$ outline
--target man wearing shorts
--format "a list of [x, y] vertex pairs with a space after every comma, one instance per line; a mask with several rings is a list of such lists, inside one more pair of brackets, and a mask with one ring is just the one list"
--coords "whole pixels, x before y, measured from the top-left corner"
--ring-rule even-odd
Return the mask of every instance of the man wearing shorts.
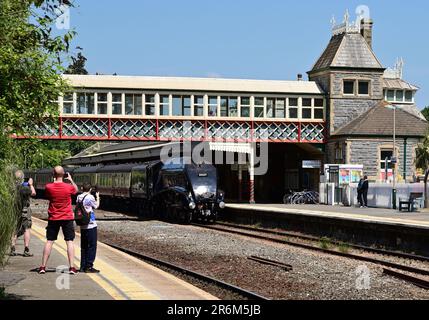
[[[42, 264], [39, 269], [39, 273], [42, 274], [46, 273], [46, 266], [54, 243], [57, 239], [60, 228], [61, 228], [67, 245], [67, 251], [69, 266], [69, 274], [76, 274], [77, 270], [74, 266], [74, 242], [75, 237], [74, 224], [74, 214], [72, 208], [71, 196], [77, 194], [78, 188], [69, 173], [68, 175], [60, 165], [54, 168], [53, 174], [55, 181], [46, 185], [45, 190], [45, 195], [49, 202], [49, 207], [48, 212], [49, 216], [48, 225], [46, 229], [46, 233], [47, 241], [44, 248]], [[71, 184], [65, 183], [64, 180], [68, 180]]]

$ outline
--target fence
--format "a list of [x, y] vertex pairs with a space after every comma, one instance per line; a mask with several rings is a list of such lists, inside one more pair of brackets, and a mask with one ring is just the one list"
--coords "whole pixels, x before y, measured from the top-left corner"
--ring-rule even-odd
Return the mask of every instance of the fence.
[[[320, 183], [320, 203], [330, 205], [342, 204], [346, 206], [358, 206], [357, 191], [357, 184], [352, 184], [348, 186], [344, 186], [339, 188], [335, 188], [335, 184], [329, 183]], [[392, 184], [370, 183], [368, 194], [368, 207], [388, 208], [392, 208]], [[399, 200], [404, 198], [408, 199], [411, 193], [424, 193], [424, 183], [406, 184], [402, 183], [396, 185], [397, 193], [396, 199], [398, 208], [399, 204]]]

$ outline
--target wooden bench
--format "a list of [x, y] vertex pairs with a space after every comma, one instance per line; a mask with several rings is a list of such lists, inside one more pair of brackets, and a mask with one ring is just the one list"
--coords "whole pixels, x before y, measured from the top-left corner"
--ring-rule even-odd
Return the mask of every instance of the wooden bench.
[[415, 211], [416, 207], [415, 209], [416, 200], [419, 199], [423, 198], [423, 193], [410, 193], [410, 197], [407, 199], [399, 199], [399, 211], [403, 211], [401, 210], [407, 208], [408, 212], [412, 212]]

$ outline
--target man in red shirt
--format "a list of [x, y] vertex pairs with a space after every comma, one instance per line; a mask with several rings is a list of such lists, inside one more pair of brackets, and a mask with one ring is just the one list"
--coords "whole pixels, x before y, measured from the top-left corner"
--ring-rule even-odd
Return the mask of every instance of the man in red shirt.
[[[54, 168], [53, 174], [55, 181], [46, 185], [45, 190], [45, 195], [49, 201], [49, 207], [48, 211], [49, 217], [48, 224], [46, 233], [47, 241], [44, 248], [42, 265], [39, 269], [39, 273], [42, 274], [46, 273], [46, 266], [54, 243], [57, 239], [60, 227], [62, 229], [67, 246], [67, 250], [69, 265], [70, 266], [69, 271], [70, 275], [78, 273], [74, 266], [74, 242], [75, 237], [74, 224], [74, 215], [72, 205], [71, 196], [77, 194], [78, 188], [69, 173], [66, 174], [64, 170], [60, 165]], [[71, 184], [65, 183], [64, 180], [69, 180]]]

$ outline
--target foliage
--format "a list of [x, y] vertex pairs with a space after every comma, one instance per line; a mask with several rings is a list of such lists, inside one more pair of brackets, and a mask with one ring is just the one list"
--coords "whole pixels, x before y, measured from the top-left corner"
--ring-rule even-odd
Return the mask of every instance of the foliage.
[[65, 74], [71, 74], [86, 75], [89, 73], [88, 72], [85, 67], [86, 62], [87, 58], [82, 55], [80, 51], [76, 57], [72, 57], [72, 63], [70, 64], [65, 72]]
[[428, 122], [429, 120], [429, 106], [428, 106], [424, 108], [421, 112]]
[[[38, 125], [45, 124], [57, 124], [58, 108], [57, 99], [64, 92], [71, 89], [61, 76], [63, 61], [67, 59], [70, 43], [75, 33], [72, 30], [58, 36], [52, 27], [58, 17], [58, 10], [61, 4], [67, 2], [63, 0], [0, 0], [0, 158], [0, 264], [5, 262], [5, 255], [10, 245], [11, 237], [15, 230], [17, 217], [15, 185], [11, 163], [19, 164], [19, 156], [18, 142], [10, 139], [10, 135], [24, 135], [28, 136], [34, 133]], [[49, 159], [57, 157], [52, 155]]]
[[416, 148], [416, 153], [415, 164], [416, 168], [421, 169], [425, 172], [424, 181], [424, 192], [425, 204], [425, 208], [429, 208], [429, 201], [427, 191], [427, 186], [429, 174], [429, 137], [427, 134], [426, 137]]

